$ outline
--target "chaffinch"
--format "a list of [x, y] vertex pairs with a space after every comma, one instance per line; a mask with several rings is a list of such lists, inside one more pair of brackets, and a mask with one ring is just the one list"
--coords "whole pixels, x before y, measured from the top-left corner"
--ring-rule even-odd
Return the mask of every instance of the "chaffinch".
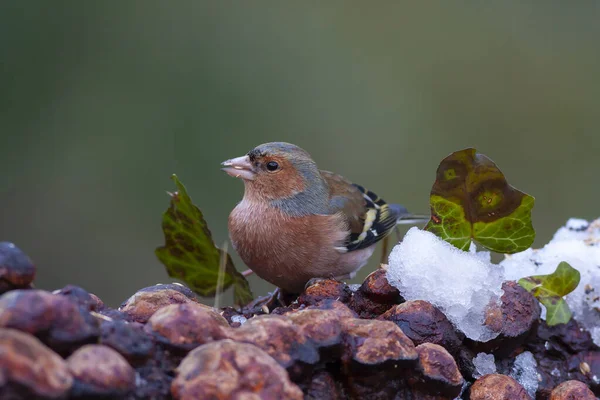
[[243, 156], [222, 162], [222, 170], [234, 177], [241, 178], [246, 186], [243, 198], [230, 214], [228, 221], [230, 239], [234, 248], [249, 268], [261, 278], [290, 293], [300, 293], [308, 281], [314, 278], [334, 278], [340, 280], [351, 278], [365, 265], [373, 253], [378, 242], [386, 237], [400, 223], [410, 224], [429, 220], [428, 216], [411, 214], [401, 205], [387, 203], [372, 192], [332, 172], [320, 170], [307, 152], [296, 145], [282, 142], [273, 142], [259, 145]]

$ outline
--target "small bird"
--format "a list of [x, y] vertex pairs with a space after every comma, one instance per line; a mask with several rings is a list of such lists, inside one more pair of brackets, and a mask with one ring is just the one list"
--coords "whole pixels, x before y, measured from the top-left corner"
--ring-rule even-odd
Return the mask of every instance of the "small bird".
[[222, 162], [222, 170], [231, 176], [242, 179], [245, 186], [244, 197], [229, 214], [228, 225], [232, 245], [246, 265], [260, 277], [288, 293], [301, 293], [308, 282], [316, 278], [352, 279], [372, 255], [378, 242], [386, 237], [399, 224], [411, 224], [428, 221], [428, 216], [411, 214], [402, 205], [388, 204], [374, 193], [332, 172], [320, 170], [307, 152], [298, 146], [283, 142], [272, 142], [259, 145], [243, 156]]

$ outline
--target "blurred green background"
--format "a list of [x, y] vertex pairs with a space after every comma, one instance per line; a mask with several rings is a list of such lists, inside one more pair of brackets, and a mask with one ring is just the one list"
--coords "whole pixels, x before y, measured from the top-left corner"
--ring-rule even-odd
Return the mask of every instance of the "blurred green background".
[[[169, 202], [165, 191], [174, 187], [169, 175], [177, 173], [206, 217], [219, 245], [227, 239], [227, 215], [243, 195], [243, 183], [221, 173], [219, 163], [266, 141], [290, 141], [308, 150], [323, 169], [333, 170], [375, 191], [388, 201], [401, 202], [414, 212], [428, 212], [428, 196], [439, 161], [451, 152], [471, 145], [494, 160], [514, 186], [535, 196], [534, 223], [538, 233], [536, 246], [545, 244], [568, 217], [596, 218], [600, 213], [599, 155], [600, 131], [600, 7], [598, 2], [521, 1], [327, 2], [140, 1], [121, 2], [3, 1], [0, 5], [0, 170], [0, 240], [13, 241], [31, 256], [38, 266], [37, 287], [55, 289], [70, 283], [80, 285], [114, 306], [142, 287], [172, 281], [154, 255], [154, 248], [164, 243], [159, 221]], [[255, 296], [265, 294], [273, 287], [251, 276]], [[377, 265], [378, 252], [353, 282], [358, 282]], [[235, 255], [238, 270], [246, 269]]]

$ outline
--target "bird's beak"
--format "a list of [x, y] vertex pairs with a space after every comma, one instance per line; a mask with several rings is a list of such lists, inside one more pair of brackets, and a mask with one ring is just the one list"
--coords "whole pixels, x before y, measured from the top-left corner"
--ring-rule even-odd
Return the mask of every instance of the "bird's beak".
[[221, 163], [223, 167], [221, 170], [225, 172], [229, 175], [233, 177], [240, 178], [246, 180], [253, 180], [256, 175], [252, 164], [250, 161], [248, 155], [239, 157], [228, 160]]

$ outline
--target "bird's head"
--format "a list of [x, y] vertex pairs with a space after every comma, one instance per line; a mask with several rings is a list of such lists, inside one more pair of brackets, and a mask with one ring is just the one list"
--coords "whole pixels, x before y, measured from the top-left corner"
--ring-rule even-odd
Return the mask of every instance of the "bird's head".
[[310, 189], [311, 184], [322, 179], [315, 163], [306, 151], [295, 145], [282, 142], [272, 142], [259, 145], [243, 156], [227, 160], [222, 163], [222, 170], [231, 176], [241, 178], [245, 185], [245, 195], [255, 198], [262, 198], [268, 200], [273, 200], [289, 198]]

